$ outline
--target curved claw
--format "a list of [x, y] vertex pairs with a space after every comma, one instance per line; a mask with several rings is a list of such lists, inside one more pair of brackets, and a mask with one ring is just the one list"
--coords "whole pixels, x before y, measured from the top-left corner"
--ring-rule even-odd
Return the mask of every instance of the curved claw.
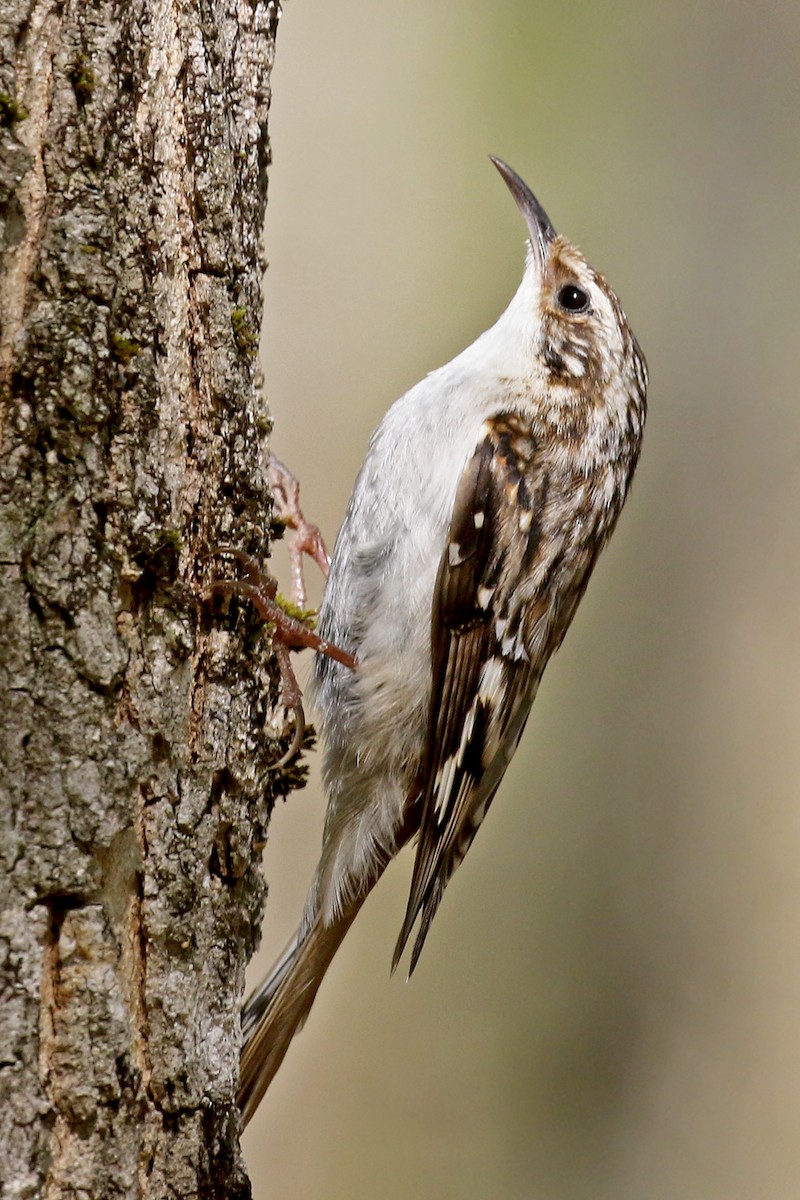
[[276, 516], [284, 522], [288, 531], [287, 542], [291, 565], [295, 604], [303, 610], [307, 605], [303, 565], [303, 554], [314, 559], [326, 578], [330, 565], [330, 558], [319, 528], [306, 519], [300, 506], [299, 491], [299, 482], [283, 463], [271, 453], [268, 466], [269, 481], [272, 490]]
[[297, 703], [290, 706], [290, 711], [294, 714], [295, 726], [292, 742], [287, 750], [275, 763], [271, 764], [271, 769], [278, 769], [291, 760], [300, 749], [305, 732], [306, 726], [304, 710], [302, 704]]
[[359, 666], [353, 655], [319, 636], [302, 621], [286, 612], [277, 599], [277, 581], [262, 568], [256, 559], [230, 545], [217, 545], [207, 557], [218, 556], [230, 558], [238, 565], [243, 577], [236, 579], [214, 580], [204, 592], [208, 596], [221, 592], [240, 595], [250, 600], [261, 618], [274, 627], [272, 645], [280, 677], [280, 700], [284, 707], [294, 715], [294, 731], [289, 749], [271, 766], [275, 770], [292, 759], [301, 747], [306, 727], [301, 691], [291, 664], [289, 650], [308, 647], [333, 659], [354, 670]]

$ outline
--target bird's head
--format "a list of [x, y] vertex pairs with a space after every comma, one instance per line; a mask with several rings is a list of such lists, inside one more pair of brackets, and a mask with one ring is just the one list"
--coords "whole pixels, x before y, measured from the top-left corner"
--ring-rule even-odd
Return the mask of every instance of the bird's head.
[[539, 381], [567, 397], [599, 399], [612, 390], [643, 406], [647, 380], [646, 363], [619, 301], [603, 276], [589, 265], [581, 251], [556, 232], [546, 212], [524, 181], [501, 159], [491, 158], [510, 190], [527, 225], [530, 246], [523, 285], [517, 298], [521, 307], [515, 314], [521, 321]]

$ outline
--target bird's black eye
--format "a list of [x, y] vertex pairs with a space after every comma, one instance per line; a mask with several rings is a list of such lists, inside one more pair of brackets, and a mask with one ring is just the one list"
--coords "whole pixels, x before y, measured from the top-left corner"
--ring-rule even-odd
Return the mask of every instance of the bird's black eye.
[[563, 285], [555, 296], [560, 307], [568, 312], [577, 313], [586, 311], [589, 306], [589, 296], [586, 291], [574, 283]]

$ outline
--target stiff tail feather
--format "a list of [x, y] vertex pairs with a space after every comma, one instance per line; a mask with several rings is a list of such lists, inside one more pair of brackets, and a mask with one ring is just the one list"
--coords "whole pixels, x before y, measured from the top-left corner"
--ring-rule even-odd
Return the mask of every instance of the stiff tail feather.
[[243, 1014], [245, 1041], [241, 1055], [238, 1100], [244, 1127], [249, 1122], [285, 1056], [292, 1039], [304, 1023], [326, 971], [366, 897], [365, 892], [334, 923], [326, 925], [319, 913], [307, 930], [300, 929], [269, 975], [249, 1000]]
[[391, 846], [376, 846], [369, 870], [361, 881], [360, 891], [348, 899], [344, 910], [328, 923], [324, 919], [322, 906], [318, 903], [316, 917], [305, 919], [268, 975], [246, 1002], [242, 1017], [244, 1043], [240, 1060], [240, 1080], [237, 1098], [241, 1112], [243, 1128], [249, 1122], [281, 1064], [295, 1034], [302, 1028], [328, 967], [364, 902], [391, 859], [416, 831], [419, 819], [416, 803], [419, 791], [415, 788]]

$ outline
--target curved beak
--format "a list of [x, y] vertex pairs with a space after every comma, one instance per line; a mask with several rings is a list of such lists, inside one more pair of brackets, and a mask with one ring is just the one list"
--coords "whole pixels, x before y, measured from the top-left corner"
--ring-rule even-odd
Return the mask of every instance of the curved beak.
[[491, 160], [504, 180], [516, 202], [528, 228], [532, 248], [541, 270], [545, 266], [548, 248], [557, 235], [544, 209], [526, 184], [507, 164], [497, 157], [490, 155]]

